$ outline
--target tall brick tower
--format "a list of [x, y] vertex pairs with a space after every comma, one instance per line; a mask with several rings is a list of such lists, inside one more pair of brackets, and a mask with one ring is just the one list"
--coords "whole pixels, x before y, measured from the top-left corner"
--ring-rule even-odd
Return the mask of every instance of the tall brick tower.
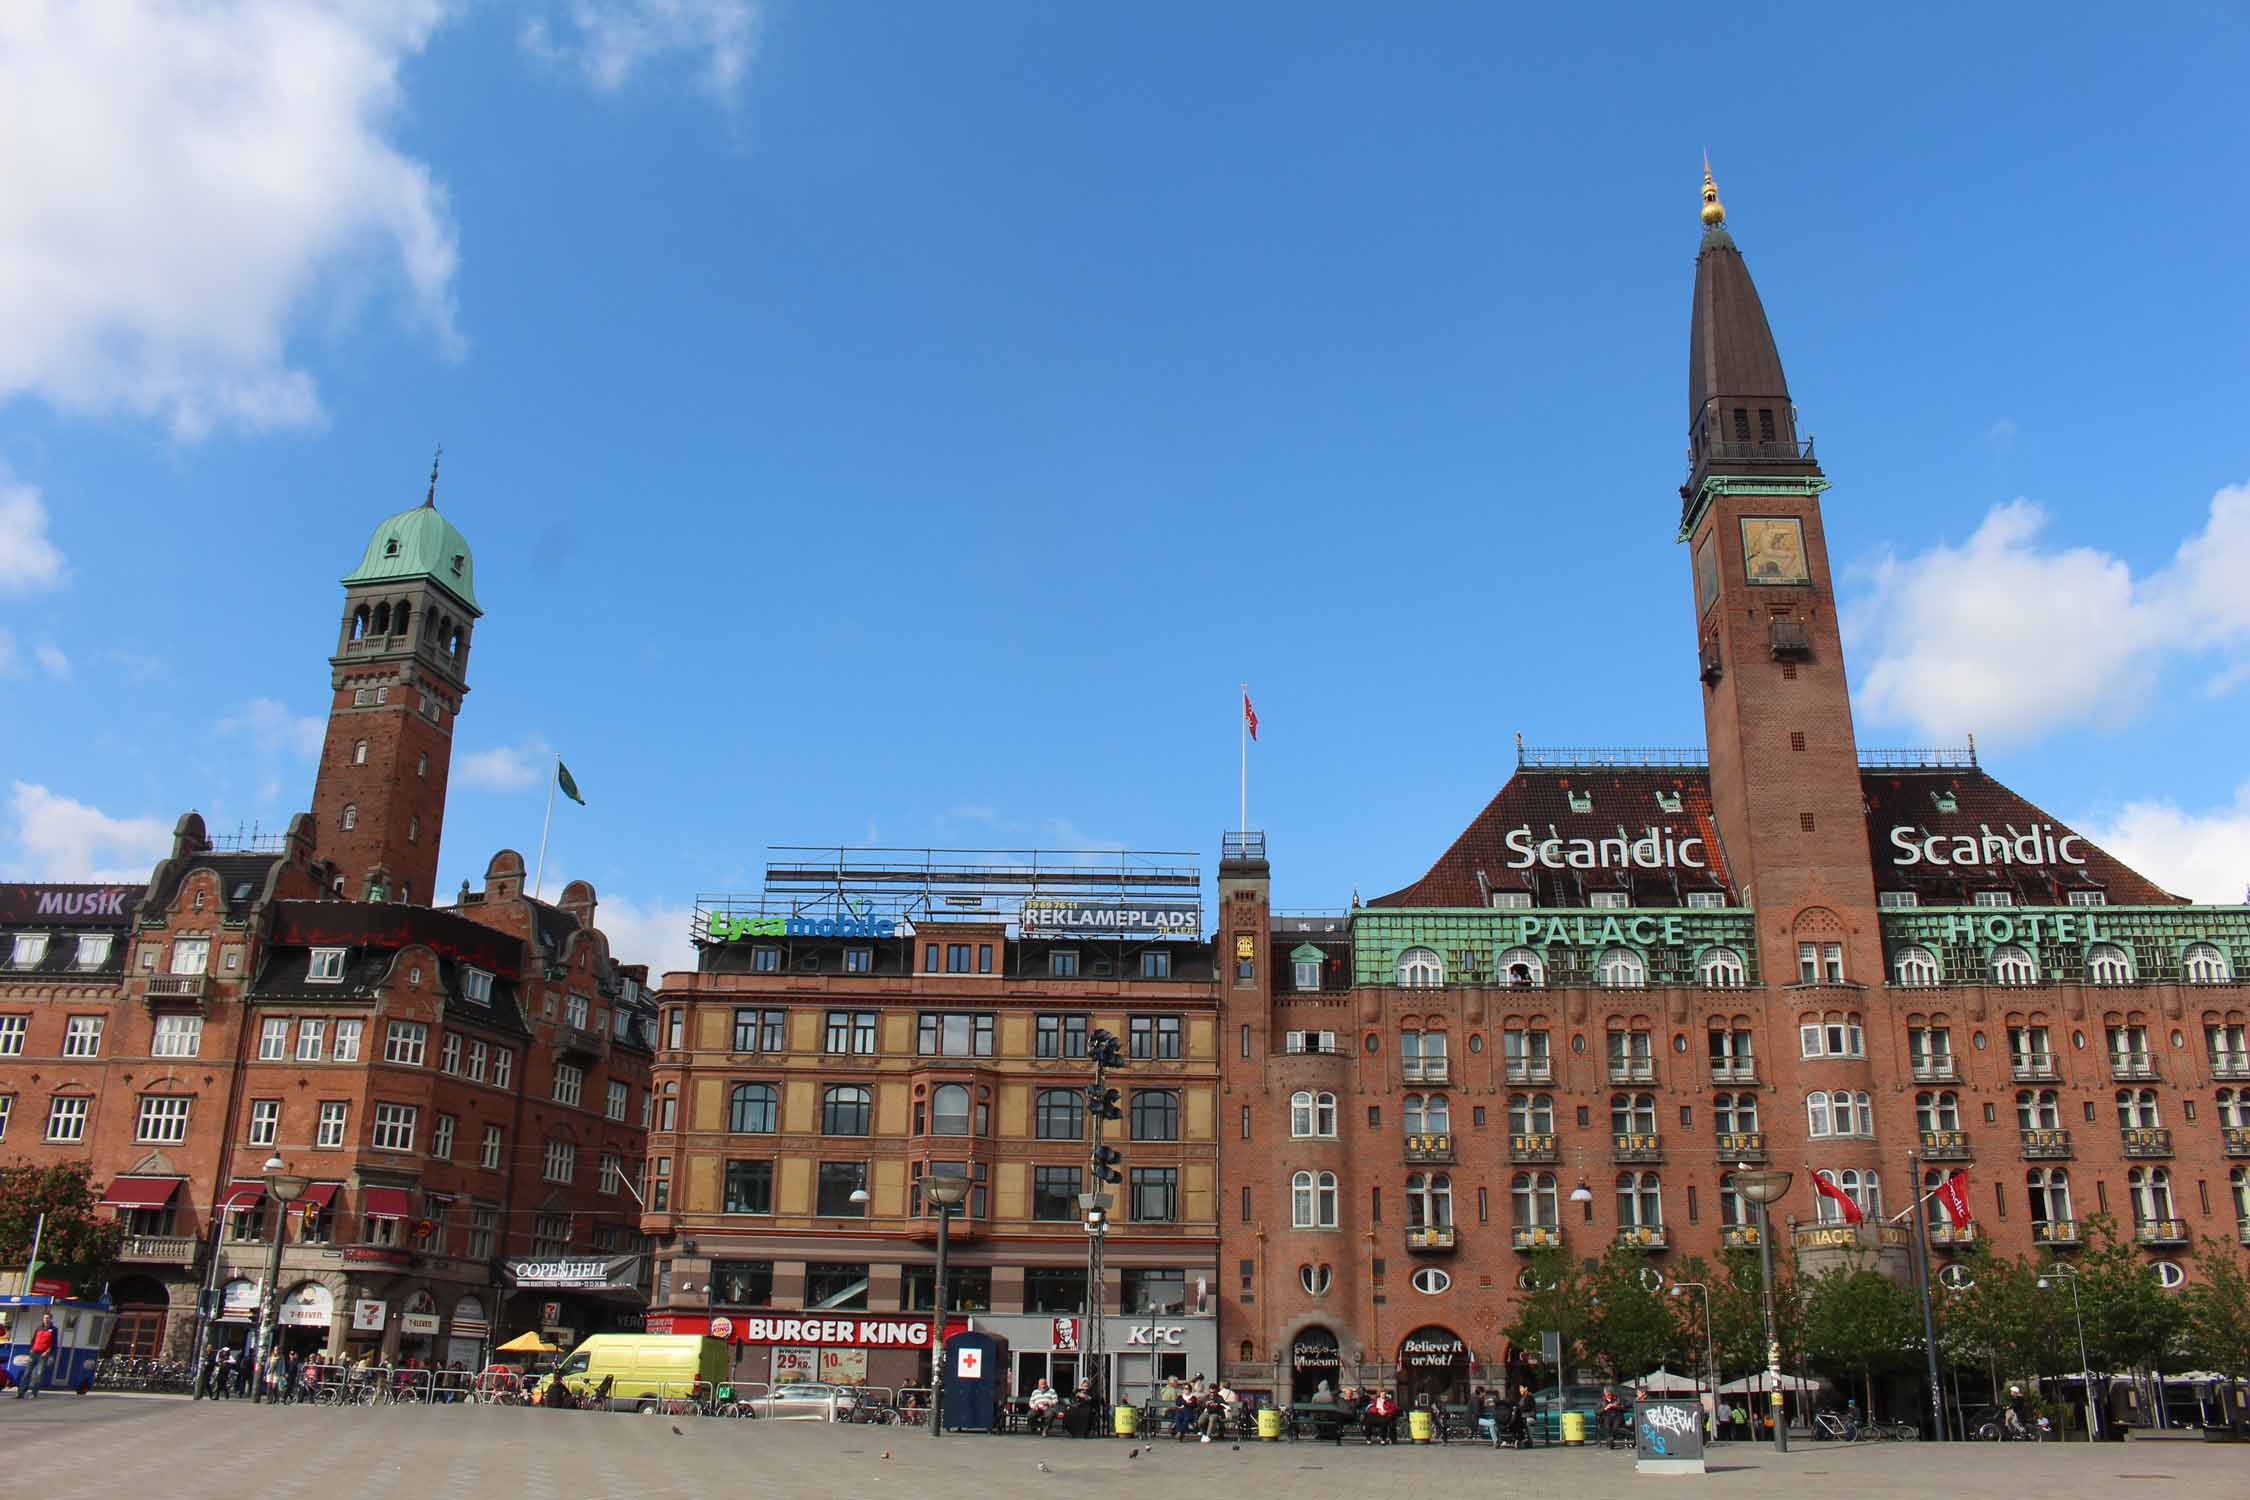
[[467, 691], [466, 664], [474, 622], [482, 615], [473, 591], [473, 558], [464, 537], [434, 506], [435, 465], [424, 503], [390, 517], [376, 528], [359, 565], [342, 579], [346, 597], [336, 653], [331, 657], [333, 700], [313, 799], [319, 854], [334, 865], [342, 892], [352, 898], [428, 903], [434, 894], [455, 716]]
[[1703, 186], [1703, 234], [1694, 283], [1689, 390], [1689, 470], [1679, 537], [1690, 545], [1713, 805], [1727, 860], [1759, 914], [1760, 943], [1778, 972], [1796, 972], [1801, 982], [1879, 983], [1882, 970], [1857, 751], [1819, 497], [1828, 485], [1807, 441], [1801, 442], [1781, 362], [1755, 286], [1730, 232], [1707, 166]]

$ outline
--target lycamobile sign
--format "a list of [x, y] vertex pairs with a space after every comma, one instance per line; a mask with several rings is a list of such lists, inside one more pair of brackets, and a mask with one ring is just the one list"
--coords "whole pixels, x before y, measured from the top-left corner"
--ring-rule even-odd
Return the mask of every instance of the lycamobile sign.
[[1650, 826], [1638, 837], [1630, 837], [1621, 829], [1615, 836], [1600, 838], [1565, 838], [1553, 834], [1541, 840], [1528, 826], [1520, 826], [1504, 835], [1504, 842], [1511, 855], [1506, 867], [1521, 870], [1539, 864], [1551, 868], [1707, 868], [1703, 839], [1697, 834], [1677, 835], [1671, 830]]
[[777, 916], [756, 916], [713, 913], [708, 918], [708, 936], [711, 941], [722, 942], [743, 938], [828, 937], [877, 939], [897, 936], [899, 924], [890, 918], [857, 915], [841, 917]]

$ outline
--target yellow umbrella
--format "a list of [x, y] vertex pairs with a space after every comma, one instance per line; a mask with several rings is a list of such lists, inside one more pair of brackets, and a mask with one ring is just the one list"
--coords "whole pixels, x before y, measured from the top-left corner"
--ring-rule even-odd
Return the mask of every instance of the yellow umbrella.
[[544, 1354], [558, 1352], [558, 1346], [547, 1342], [535, 1331], [528, 1331], [498, 1346], [496, 1353], [531, 1353]]

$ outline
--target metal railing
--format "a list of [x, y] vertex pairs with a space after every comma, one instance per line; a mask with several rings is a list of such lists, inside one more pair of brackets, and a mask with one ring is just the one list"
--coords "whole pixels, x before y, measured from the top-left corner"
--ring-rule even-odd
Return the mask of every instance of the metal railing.
[[1618, 767], [1702, 767], [1708, 765], [1708, 750], [1702, 747], [1527, 747], [1518, 742], [1518, 768], [1567, 769]]

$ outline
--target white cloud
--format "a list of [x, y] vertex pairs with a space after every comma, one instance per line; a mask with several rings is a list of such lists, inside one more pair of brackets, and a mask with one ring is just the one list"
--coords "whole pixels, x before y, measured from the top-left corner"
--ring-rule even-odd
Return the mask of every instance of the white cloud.
[[10, 0], [0, 7], [0, 92], [17, 127], [0, 133], [0, 276], [0, 399], [31, 392], [67, 410], [131, 412], [161, 419], [185, 439], [224, 425], [253, 430], [302, 425], [321, 415], [313, 378], [289, 362], [288, 338], [317, 298], [335, 309], [353, 305], [365, 289], [336, 283], [380, 269], [403, 276], [414, 316], [449, 353], [459, 349], [452, 303], [457, 246], [443, 191], [424, 164], [403, 154], [387, 136], [401, 100], [399, 71], [444, 19], [448, 0], [132, 0]]
[[119, 818], [38, 785], [14, 781], [10, 800], [12, 849], [0, 867], [13, 879], [145, 883], [155, 862], [170, 853], [170, 825], [154, 817]]
[[[599, 893], [595, 924], [607, 936], [612, 956], [619, 963], [649, 965], [652, 984], [660, 984], [663, 974], [670, 970], [694, 970], [697, 959], [691, 938], [692, 906], [637, 902], [630, 898]], [[550, 897], [565, 884], [549, 881]]]
[[18, 669], [18, 648], [13, 634], [4, 627], [0, 627], [0, 677], [15, 676]]
[[1941, 744], [1973, 732], [1994, 742], [2027, 741], [2072, 722], [2113, 728], [2137, 714], [2168, 661], [2187, 652], [2216, 655], [2210, 688], [2222, 692], [2250, 675], [2250, 592], [2239, 581], [2250, 574], [2250, 484], [2216, 492], [2205, 527], [2182, 543], [2169, 564], [2138, 582], [2126, 561], [2095, 548], [2043, 546], [2046, 512], [2023, 498], [1994, 507], [1964, 544], [1939, 544], [1909, 559], [1886, 553], [1856, 575], [1867, 591], [1847, 609], [1846, 628], [1856, 648], [1872, 656], [1857, 692], [1858, 709], [1869, 719], [1907, 724]]
[[[57, 586], [67, 573], [64, 555], [47, 537], [49, 519], [38, 488], [10, 482], [4, 469], [0, 469], [0, 593], [28, 593]], [[5, 305], [6, 292], [0, 289], [0, 307]], [[5, 208], [0, 205], [0, 222], [4, 222]]]
[[2250, 883], [2250, 782], [2238, 787], [2233, 804], [2192, 813], [2165, 799], [2130, 803], [2110, 815], [2080, 818], [2073, 823], [2089, 838], [2167, 890], [2211, 905], [2244, 903]]
[[249, 701], [239, 714], [220, 720], [216, 727], [220, 733], [241, 733], [248, 736], [261, 753], [272, 755], [285, 754], [308, 758], [318, 755], [324, 741], [327, 721], [316, 715], [295, 716], [278, 699], [258, 698]]
[[579, 73], [597, 92], [614, 93], [623, 89], [644, 66], [676, 54], [700, 63], [698, 78], [705, 91], [722, 102], [731, 102], [746, 77], [757, 49], [761, 12], [753, 0], [567, 0], [557, 21], [536, 17], [526, 22], [520, 34], [523, 47], [541, 61]]
[[58, 647], [50, 643], [43, 643], [36, 648], [35, 656], [42, 669], [50, 676], [59, 680], [68, 680], [71, 674], [71, 666], [67, 655]]
[[552, 759], [552, 751], [543, 739], [534, 736], [518, 746], [498, 747], [470, 752], [454, 762], [450, 772], [450, 782], [500, 792], [515, 792], [539, 784]]

